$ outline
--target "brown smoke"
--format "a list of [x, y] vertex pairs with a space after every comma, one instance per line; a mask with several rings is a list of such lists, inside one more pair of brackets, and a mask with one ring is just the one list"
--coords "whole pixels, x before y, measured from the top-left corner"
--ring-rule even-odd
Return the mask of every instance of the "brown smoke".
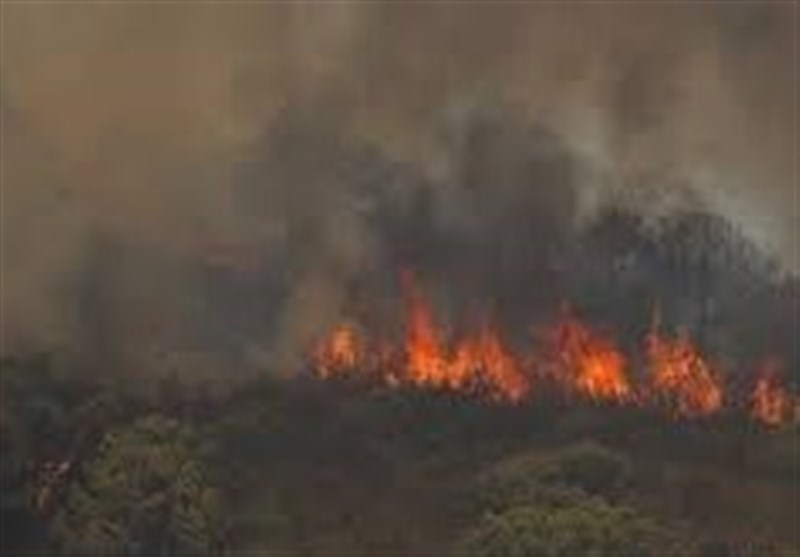
[[[506, 212], [556, 206], [564, 222], [610, 197], [660, 212], [690, 199], [732, 219], [790, 268], [797, 214], [794, 204], [793, 11], [792, 4], [668, 5], [455, 5], [277, 4], [269, 5], [43, 4], [3, 6], [3, 339], [9, 350], [26, 345], [68, 346], [116, 335], [122, 356], [198, 350], [206, 336], [226, 339], [225, 349], [259, 360], [291, 362], [298, 347], [332, 319], [359, 275], [384, 265], [393, 224], [376, 238], [369, 218], [424, 214], [418, 205], [430, 193], [441, 208], [429, 220], [457, 238], [502, 220]], [[558, 162], [538, 162], [530, 172], [525, 157], [548, 147], [523, 139], [529, 122], [554, 134]], [[473, 147], [476, 113], [497, 107], [512, 131], [488, 132], [486, 147]], [[483, 189], [479, 208], [463, 198], [467, 174]], [[577, 200], [546, 191], [563, 183], [577, 190]], [[186, 332], [186, 322], [217, 321], [209, 330]], [[241, 311], [258, 315], [226, 318]]]

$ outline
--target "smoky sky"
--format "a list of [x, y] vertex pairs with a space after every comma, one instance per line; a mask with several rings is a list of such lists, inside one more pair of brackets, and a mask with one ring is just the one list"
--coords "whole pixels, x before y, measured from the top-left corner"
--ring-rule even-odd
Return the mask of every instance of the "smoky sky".
[[[388, 270], [406, 264], [423, 268], [454, 312], [467, 311], [474, 292], [493, 293], [496, 310], [505, 313], [556, 295], [558, 256], [570, 231], [603, 205], [614, 202], [659, 215], [689, 205], [724, 215], [794, 274], [795, 188], [794, 5], [766, 3], [616, 5], [284, 3], [268, 4], [6, 4], [3, 8], [2, 105], [3, 116], [2, 333], [5, 348], [66, 347], [135, 367], [178, 357], [213, 367], [208, 348], [225, 361], [293, 362], [302, 346], [347, 307], [357, 312], [360, 299], [382, 300], [395, 286]], [[530, 274], [539, 276], [538, 289], [524, 287]]]

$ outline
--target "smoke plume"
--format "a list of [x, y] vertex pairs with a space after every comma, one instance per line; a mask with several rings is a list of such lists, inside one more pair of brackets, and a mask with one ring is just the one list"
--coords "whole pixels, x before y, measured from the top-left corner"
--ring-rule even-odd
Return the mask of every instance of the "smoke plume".
[[[413, 266], [444, 315], [454, 324], [493, 315], [521, 343], [535, 307], [545, 314], [568, 298], [624, 328], [623, 293], [640, 288], [628, 309], [635, 329], [658, 297], [676, 323], [703, 330], [758, 312], [762, 331], [786, 326], [787, 276], [798, 276], [793, 254], [796, 229], [793, 6], [787, 3], [690, 5], [388, 5], [299, 3], [260, 5], [12, 4], [4, 7], [2, 79], [3, 144], [2, 351], [56, 350], [104, 371], [270, 369], [287, 372], [299, 367], [308, 344], [346, 311], [390, 330], [397, 311], [397, 272]], [[733, 250], [725, 261], [705, 262], [701, 281], [656, 246], [678, 245], [698, 230]], [[706, 344], [725, 352], [759, 327], [707, 339]], [[751, 342], [761, 349], [771, 341], [759, 337]]]

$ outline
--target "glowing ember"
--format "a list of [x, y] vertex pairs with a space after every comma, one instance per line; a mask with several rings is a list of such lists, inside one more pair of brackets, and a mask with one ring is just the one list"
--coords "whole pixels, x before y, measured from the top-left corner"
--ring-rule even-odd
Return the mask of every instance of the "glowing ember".
[[790, 409], [791, 402], [790, 397], [781, 386], [779, 381], [780, 371], [780, 364], [772, 358], [763, 363], [753, 390], [751, 400], [751, 414], [754, 419], [767, 426], [776, 427], [783, 424]]
[[677, 414], [686, 417], [708, 415], [720, 409], [722, 405], [723, 397], [722, 389], [716, 380], [713, 371], [688, 338], [684, 336], [669, 338], [663, 337], [654, 331], [647, 336], [646, 345], [650, 368], [651, 387], [654, 394], [667, 400], [673, 405]]
[[632, 399], [632, 390], [625, 372], [626, 362], [624, 357], [611, 342], [599, 336], [573, 317], [566, 314], [554, 328], [551, 334], [551, 341], [557, 357], [563, 366], [562, 373], [556, 379], [565, 384], [568, 391], [575, 391], [594, 400], [602, 400], [616, 402], [624, 402]]

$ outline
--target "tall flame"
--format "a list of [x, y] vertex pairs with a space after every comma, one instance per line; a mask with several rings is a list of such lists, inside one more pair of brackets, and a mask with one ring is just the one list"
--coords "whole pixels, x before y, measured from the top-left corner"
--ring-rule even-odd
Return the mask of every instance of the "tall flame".
[[433, 319], [432, 313], [417, 286], [413, 276], [410, 272], [406, 271], [401, 274], [402, 285], [406, 296], [407, 306], [407, 326], [405, 342], [406, 368], [408, 379], [415, 384], [442, 387], [458, 388], [461, 383], [461, 378], [454, 376], [449, 368], [445, 351], [440, 336]]
[[791, 409], [791, 402], [790, 397], [780, 384], [780, 364], [774, 359], [767, 359], [761, 366], [751, 397], [751, 416], [756, 420], [767, 426], [776, 427], [782, 425]]
[[514, 356], [507, 350], [499, 336], [490, 326], [486, 324], [476, 336], [468, 338], [458, 344], [450, 368], [454, 376], [461, 378], [464, 382], [481, 386], [489, 390], [494, 396], [514, 402], [519, 401], [526, 395], [529, 389], [529, 384]]
[[[539, 352], [531, 352], [536, 360], [522, 362], [504, 342], [496, 327], [487, 320], [478, 330], [455, 337], [449, 336], [436, 324], [433, 312], [411, 273], [403, 272], [401, 278], [406, 304], [405, 336], [399, 346], [384, 338], [368, 338], [354, 323], [342, 322], [317, 344], [312, 354], [314, 372], [321, 378], [344, 377], [369, 378], [389, 387], [406, 385], [486, 396], [500, 402], [522, 402], [530, 395], [533, 386], [541, 379], [554, 382], [557, 390], [598, 401], [609, 401], [617, 404], [666, 403], [677, 417], [692, 418], [713, 415], [726, 403], [724, 389], [715, 370], [686, 335], [668, 336], [659, 332], [656, 322], [646, 337], [644, 348], [648, 370], [646, 384], [634, 385], [628, 377], [626, 357], [612, 341], [567, 312], [546, 332], [547, 350], [543, 359]], [[780, 385], [780, 365], [772, 358], [764, 361], [746, 403], [747, 411], [752, 419], [771, 427], [783, 426], [792, 418], [800, 420], [800, 400]]]
[[475, 336], [470, 336], [458, 342], [451, 353], [444, 345], [429, 308], [410, 273], [406, 272], [401, 275], [408, 306], [408, 322], [404, 346], [405, 350], [408, 381], [417, 385], [456, 390], [486, 389], [494, 396], [512, 401], [519, 401], [527, 393], [528, 385], [513, 355], [507, 350], [496, 332], [488, 324]]
[[692, 417], [712, 414], [721, 408], [723, 400], [723, 392], [710, 365], [703, 358], [688, 337], [682, 335], [672, 338], [663, 336], [653, 330], [646, 338], [646, 347], [649, 360], [651, 387], [655, 395], [664, 398], [673, 405], [677, 414], [684, 417]]
[[553, 329], [551, 339], [556, 356], [562, 365], [560, 374], [556, 379], [565, 384], [568, 390], [577, 392], [594, 400], [602, 400], [614, 402], [623, 402], [632, 400], [632, 389], [625, 372], [626, 364], [625, 358], [610, 341], [598, 335], [574, 317], [565, 314]]

